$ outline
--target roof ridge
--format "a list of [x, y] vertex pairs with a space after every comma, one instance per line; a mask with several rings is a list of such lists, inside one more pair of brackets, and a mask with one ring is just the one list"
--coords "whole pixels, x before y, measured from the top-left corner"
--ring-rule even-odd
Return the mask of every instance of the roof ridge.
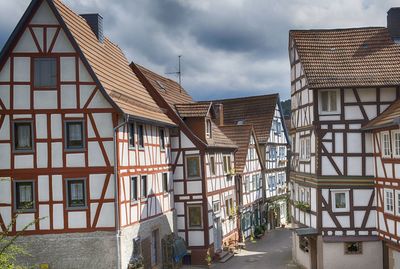
[[242, 100], [246, 100], [257, 99], [263, 97], [279, 97], [279, 93], [272, 93], [274, 94], [257, 95], [251, 96], [239, 97], [223, 99], [219, 99], [207, 101], [198, 101], [201, 102], [218, 102], [227, 101]]
[[366, 26], [364, 27], [358, 27], [340, 28], [328, 28], [306, 29], [293, 29], [289, 30], [289, 33], [294, 32], [321, 32], [338, 31], [359, 30], [372, 30], [377, 29], [375, 30], [383, 29], [387, 29], [387, 27], [381, 26]]

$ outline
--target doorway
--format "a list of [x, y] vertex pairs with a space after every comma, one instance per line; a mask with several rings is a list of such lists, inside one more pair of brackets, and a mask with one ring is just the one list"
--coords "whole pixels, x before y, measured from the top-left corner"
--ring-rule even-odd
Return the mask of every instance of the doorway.
[[214, 219], [213, 231], [214, 239], [214, 251], [217, 252], [220, 250], [221, 250], [222, 244], [222, 232], [221, 221], [219, 217]]
[[151, 263], [152, 267], [157, 265], [158, 264], [159, 246], [159, 229], [155, 229], [157, 230], [153, 230], [152, 234], [151, 243]]

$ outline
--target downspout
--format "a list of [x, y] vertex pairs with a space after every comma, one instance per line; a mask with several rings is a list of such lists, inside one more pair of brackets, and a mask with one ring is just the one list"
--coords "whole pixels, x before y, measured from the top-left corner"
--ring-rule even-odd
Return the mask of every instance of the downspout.
[[113, 132], [114, 152], [114, 179], [115, 177], [114, 186], [114, 195], [115, 200], [114, 204], [115, 208], [115, 222], [116, 228], [117, 250], [117, 269], [121, 269], [121, 263], [120, 244], [120, 240], [121, 234], [119, 218], [119, 202], [118, 204], [119, 199], [118, 190], [119, 192], [118, 183], [119, 179], [118, 174], [118, 160], [117, 151], [118, 147], [117, 142], [117, 135], [118, 129], [127, 123], [129, 119], [129, 115], [124, 115], [125, 120], [114, 128]]

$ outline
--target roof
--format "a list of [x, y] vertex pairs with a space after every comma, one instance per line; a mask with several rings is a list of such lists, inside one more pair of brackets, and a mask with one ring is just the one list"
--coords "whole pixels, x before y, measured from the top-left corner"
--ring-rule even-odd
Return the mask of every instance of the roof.
[[[243, 173], [246, 164], [246, 160], [251, 137], [252, 133], [254, 136], [254, 131], [253, 126], [248, 124], [242, 125], [225, 125], [219, 127], [225, 135], [231, 139], [238, 147], [238, 149], [235, 155], [235, 170], [239, 173]], [[261, 164], [263, 163], [259, 157], [259, 159]]]
[[176, 82], [168, 78], [162, 76], [140, 65], [135, 63], [135, 64], [142, 73], [148, 80], [152, 85], [161, 95], [172, 108], [175, 108], [175, 104], [181, 104], [192, 103], [194, 102], [191, 96], [187, 93], [185, 89]]
[[82, 53], [84, 57], [88, 62], [105, 91], [122, 111], [135, 117], [172, 124], [172, 122], [157, 105], [153, 99], [130, 68], [129, 63], [121, 49], [107, 38], [105, 38], [103, 43], [100, 43], [88, 24], [85, 19], [75, 13], [59, 0], [47, 1], [54, 4], [56, 8]]
[[367, 27], [365, 28], [338, 29], [328, 30], [294, 30], [290, 31], [290, 36], [293, 40], [297, 49], [300, 60], [304, 68], [308, 83], [311, 88], [352, 87], [358, 86], [363, 87], [400, 85], [400, 45], [393, 42], [386, 27]]
[[256, 96], [241, 98], [218, 100], [212, 102], [217, 103], [223, 103], [224, 119], [224, 124], [229, 125], [236, 125], [240, 121], [244, 121], [244, 124], [252, 124], [254, 128], [259, 143], [267, 143], [276, 106], [279, 101], [279, 94], [273, 94], [271, 95]]
[[[212, 138], [206, 138], [206, 144], [210, 147], [231, 148], [237, 149], [239, 145], [236, 144], [233, 140], [229, 138], [225, 132], [221, 127], [222, 126], [218, 126], [212, 121], [211, 120], [212, 128]], [[236, 160], [236, 156], [235, 154], [235, 158]]]
[[177, 104], [176, 103], [175, 108], [177, 112], [181, 118], [192, 117], [206, 117], [208, 114], [210, 110], [212, 102], [206, 102], [204, 103], [197, 103], [181, 104]]
[[[400, 99], [398, 99], [381, 114], [379, 116], [372, 120], [368, 123], [361, 129], [365, 130], [368, 130], [399, 125], [400, 125]], [[397, 122], [394, 121], [397, 119]]]

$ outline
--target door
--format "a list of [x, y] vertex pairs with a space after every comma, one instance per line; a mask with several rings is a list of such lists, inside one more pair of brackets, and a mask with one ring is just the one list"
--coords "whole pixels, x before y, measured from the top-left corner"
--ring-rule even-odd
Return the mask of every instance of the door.
[[158, 264], [159, 244], [159, 230], [157, 229], [152, 232], [151, 247], [151, 263], [152, 267], [157, 265]]
[[213, 233], [214, 235], [214, 251], [216, 252], [220, 250], [222, 245], [222, 230], [220, 218], [215, 218], [214, 221]]

